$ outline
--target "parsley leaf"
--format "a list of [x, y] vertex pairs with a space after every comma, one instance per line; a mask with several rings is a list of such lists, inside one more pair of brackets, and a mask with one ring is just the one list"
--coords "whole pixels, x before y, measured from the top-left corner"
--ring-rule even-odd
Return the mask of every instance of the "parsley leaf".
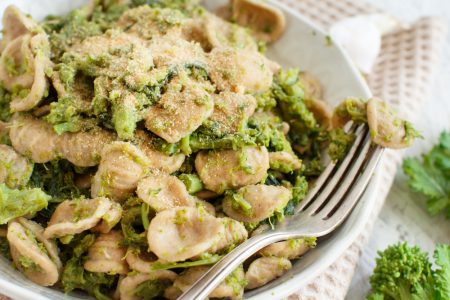
[[405, 173], [409, 178], [409, 185], [413, 191], [423, 194], [427, 197], [427, 207], [430, 214], [435, 215], [445, 211], [449, 219], [450, 217], [450, 132], [443, 132], [440, 137], [438, 145], [437, 143], [428, 154], [423, 155], [423, 159], [413, 158], [406, 159], [403, 163], [403, 169]]

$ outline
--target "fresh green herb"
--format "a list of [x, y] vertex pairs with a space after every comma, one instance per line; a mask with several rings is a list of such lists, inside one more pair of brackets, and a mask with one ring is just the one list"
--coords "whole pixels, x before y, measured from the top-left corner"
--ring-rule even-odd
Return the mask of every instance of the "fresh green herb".
[[435, 215], [441, 213], [445, 213], [450, 219], [450, 132], [443, 132], [440, 136], [438, 144], [433, 147], [429, 153], [423, 155], [422, 160], [418, 158], [408, 158], [403, 161], [403, 169], [405, 173], [409, 178], [408, 184], [413, 191], [423, 194], [427, 199], [427, 207], [430, 214]]

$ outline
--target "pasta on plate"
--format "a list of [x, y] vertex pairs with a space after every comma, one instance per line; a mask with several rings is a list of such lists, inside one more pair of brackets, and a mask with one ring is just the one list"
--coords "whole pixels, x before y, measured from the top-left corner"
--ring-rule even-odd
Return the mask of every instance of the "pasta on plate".
[[[55, 286], [67, 292], [81, 290], [98, 299], [175, 299], [185, 291], [218, 260], [262, 228], [281, 222], [306, 195], [309, 183], [322, 173], [324, 156], [338, 161], [344, 157], [355, 137], [343, 128], [348, 122], [369, 124], [374, 143], [393, 148], [407, 147], [418, 134], [408, 122], [401, 119], [379, 99], [346, 98], [334, 111], [323, 99], [326, 88], [309, 71], [283, 68], [265, 56], [265, 49], [282, 35], [286, 25], [283, 13], [265, 3], [254, 0], [234, 0], [217, 15], [207, 11], [194, 0], [96, 0], [63, 16], [50, 16], [39, 23], [12, 5], [4, 11], [3, 36], [0, 45], [0, 250], [25, 277], [41, 286]], [[261, 250], [226, 278], [211, 294], [211, 298], [240, 299], [245, 290], [257, 288], [284, 274], [292, 264], [317, 243], [315, 237], [277, 242]]]

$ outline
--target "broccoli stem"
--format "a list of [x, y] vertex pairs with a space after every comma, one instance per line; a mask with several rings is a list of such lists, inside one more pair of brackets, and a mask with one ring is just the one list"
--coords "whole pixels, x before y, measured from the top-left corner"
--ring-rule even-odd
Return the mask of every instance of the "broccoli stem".
[[178, 176], [179, 178], [185, 185], [189, 194], [194, 194], [200, 191], [204, 188], [203, 184], [200, 178], [195, 174], [182, 174]]

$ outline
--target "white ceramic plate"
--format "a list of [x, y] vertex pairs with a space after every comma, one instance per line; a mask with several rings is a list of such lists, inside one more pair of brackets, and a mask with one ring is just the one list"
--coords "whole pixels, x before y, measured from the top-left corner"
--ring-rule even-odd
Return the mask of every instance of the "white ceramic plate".
[[[327, 34], [292, 9], [277, 2], [269, 0], [269, 2], [283, 10], [287, 20], [287, 29], [282, 38], [269, 48], [268, 56], [286, 67], [298, 67], [303, 70], [308, 70], [319, 78], [325, 89], [325, 100], [335, 107], [346, 96], [355, 96], [369, 98], [371, 94], [363, 78], [340, 47], [327, 41]], [[317, 247], [308, 253], [293, 265], [292, 269], [283, 276], [261, 288], [248, 293], [244, 297], [254, 300], [281, 298], [290, 294], [323, 271], [341, 256], [361, 232], [376, 200], [376, 191], [379, 181], [379, 176], [375, 175], [363, 197], [345, 223], [332, 234], [321, 240]], [[65, 295], [60, 291], [39, 286], [31, 282], [11, 267], [11, 263], [2, 257], [0, 263], [0, 292], [16, 299], [42, 300], [47, 299], [86, 299], [90, 297], [80, 294]], [[48, 14], [61, 14], [86, 1], [80, 0], [42, 0], [38, 1], [26, 0], [2, 0], [0, 4], [0, 12], [9, 4], [15, 3], [20, 8], [36, 17], [42, 17]], [[207, 0], [206, 3], [209, 8], [213, 9], [223, 4], [223, 0]]]

